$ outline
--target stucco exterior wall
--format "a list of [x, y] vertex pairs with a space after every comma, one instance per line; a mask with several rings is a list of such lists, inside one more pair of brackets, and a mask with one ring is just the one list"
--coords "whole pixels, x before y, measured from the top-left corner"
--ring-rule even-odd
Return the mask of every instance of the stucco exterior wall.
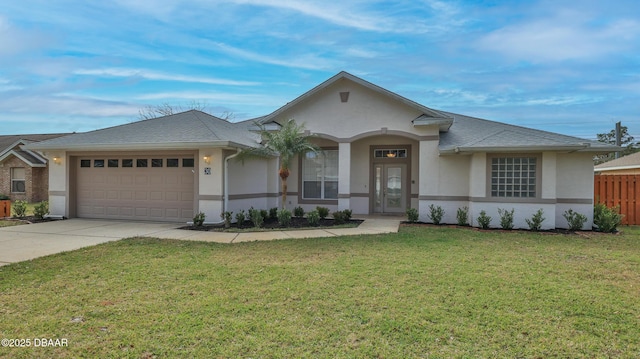
[[[384, 128], [388, 130], [422, 134], [422, 132], [433, 134], [427, 130], [415, 129], [411, 121], [421, 115], [422, 113], [388, 97], [350, 81], [342, 79], [324, 89], [290, 109], [277, 116], [281, 119], [294, 119], [300, 123], [305, 123], [306, 128], [312, 132], [331, 135], [345, 140], [368, 132]], [[348, 102], [341, 102], [340, 92], [349, 92]]]

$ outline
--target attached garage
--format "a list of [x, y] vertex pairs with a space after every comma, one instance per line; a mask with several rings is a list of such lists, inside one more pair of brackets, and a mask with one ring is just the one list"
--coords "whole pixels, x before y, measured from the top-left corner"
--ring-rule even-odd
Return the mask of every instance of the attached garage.
[[74, 156], [75, 178], [75, 190], [76, 216], [84, 218], [117, 219], [181, 222], [191, 221], [194, 215], [195, 191], [194, 154], [176, 153], [164, 153], [162, 154], [112, 155], [102, 154]]

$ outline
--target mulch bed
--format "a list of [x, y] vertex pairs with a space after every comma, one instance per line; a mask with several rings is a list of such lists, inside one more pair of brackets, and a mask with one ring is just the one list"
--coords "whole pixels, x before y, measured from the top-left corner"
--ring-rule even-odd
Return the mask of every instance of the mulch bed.
[[26, 217], [19, 218], [15, 217], [5, 218], [2, 220], [13, 221], [22, 222], [26, 224], [39, 223], [53, 221], [56, 219], [48, 218], [40, 219], [34, 216], [24, 216]]
[[[266, 218], [260, 230], [305, 229], [310, 229], [332, 227], [336, 225], [333, 219], [320, 219], [318, 226], [310, 226], [306, 218], [301, 218], [293, 217], [289, 226], [287, 227], [281, 227], [275, 219], [267, 219]], [[179, 229], [202, 231], [214, 231], [223, 232], [227, 230], [224, 226], [224, 224], [205, 224], [205, 225], [198, 227], [192, 225], [180, 227]], [[239, 227], [236, 223], [232, 223], [229, 230], [234, 231], [240, 229], [249, 229], [254, 228], [252, 221], [247, 220]], [[352, 219], [338, 226], [342, 226], [350, 224], [356, 227], [361, 224], [363, 220]]]
[[546, 234], [573, 234], [588, 238], [594, 235], [618, 235], [622, 233], [619, 229], [616, 233], [605, 233], [594, 230], [592, 231], [573, 231], [558, 228], [534, 232], [527, 229], [514, 229], [508, 230], [500, 228], [494, 228], [484, 229], [476, 227], [466, 226], [462, 226], [454, 224], [440, 224], [436, 225], [432, 223], [403, 221], [400, 226], [443, 228], [457, 228], [483, 232], [522, 232]]

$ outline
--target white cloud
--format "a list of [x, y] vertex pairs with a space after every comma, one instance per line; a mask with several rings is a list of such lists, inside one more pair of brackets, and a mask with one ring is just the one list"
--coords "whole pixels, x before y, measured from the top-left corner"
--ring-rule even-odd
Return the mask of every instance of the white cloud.
[[141, 69], [123, 68], [105, 68], [101, 69], [81, 69], [74, 71], [74, 74], [83, 75], [107, 77], [131, 77], [142, 78], [150, 80], [168, 81], [202, 83], [220, 85], [245, 86], [255, 86], [261, 83], [257, 82], [229, 80], [216, 78], [167, 74], [165, 73]]
[[476, 45], [477, 49], [497, 52], [513, 59], [534, 62], [540, 62], [574, 60], [591, 60], [614, 55], [621, 50], [637, 45], [637, 40], [640, 34], [640, 23], [635, 20], [619, 19], [613, 22], [597, 25], [591, 23], [592, 19], [575, 11], [560, 11], [557, 16], [520, 23], [510, 25], [491, 32], [480, 39]]
[[268, 64], [294, 68], [298, 68], [312, 70], [324, 70], [339, 67], [340, 63], [336, 60], [331, 60], [319, 57], [313, 54], [295, 55], [290, 55], [290, 57], [285, 59], [281, 59], [268, 56], [254, 52], [248, 51], [219, 42], [211, 42], [208, 44], [214, 46], [220, 51], [226, 54], [252, 61]]
[[227, 105], [232, 104], [236, 105], [259, 106], [279, 106], [291, 99], [284, 99], [277, 96], [257, 94], [241, 94], [200, 91], [177, 91], [175, 92], [160, 92], [141, 95], [135, 98], [139, 100], [170, 100], [174, 99], [189, 100], [205, 100], [209, 103], [221, 103]]
[[41, 47], [51, 41], [50, 36], [34, 31], [27, 31], [16, 27], [5, 17], [0, 15], [0, 56], [4, 57], [13, 55]]

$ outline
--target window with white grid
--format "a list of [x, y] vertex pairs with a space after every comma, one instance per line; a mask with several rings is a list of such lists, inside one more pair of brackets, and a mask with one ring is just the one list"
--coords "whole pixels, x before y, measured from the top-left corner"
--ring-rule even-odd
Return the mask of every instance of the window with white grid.
[[537, 167], [537, 157], [496, 157], [491, 159], [491, 197], [505, 197], [532, 198], [536, 197]]

